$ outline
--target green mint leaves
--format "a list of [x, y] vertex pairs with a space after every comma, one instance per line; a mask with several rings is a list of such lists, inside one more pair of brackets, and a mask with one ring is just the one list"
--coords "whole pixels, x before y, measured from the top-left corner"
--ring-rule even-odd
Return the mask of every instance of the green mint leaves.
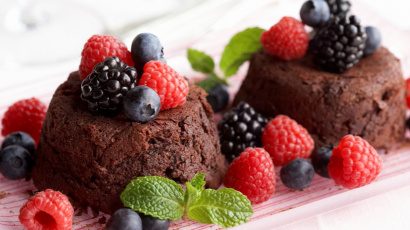
[[148, 176], [146, 177], [140, 177], [135, 179], [130, 182], [122, 193], [120, 197], [124, 205], [125, 206], [137, 211], [154, 216], [161, 219], [179, 220], [184, 214], [184, 192], [181, 186], [175, 182], [164, 177], [152, 176]]
[[250, 59], [251, 55], [262, 48], [260, 41], [260, 38], [264, 30], [258, 27], [251, 27], [234, 35], [226, 46], [223, 52], [219, 65], [220, 69], [223, 73], [222, 77], [217, 75], [215, 72], [215, 64], [211, 56], [199, 50], [192, 49], [188, 49], [187, 56], [192, 68], [196, 71], [204, 73], [209, 76], [197, 84], [206, 90], [213, 88], [216, 84], [227, 84], [227, 79], [236, 73], [241, 65], [245, 62]]
[[249, 60], [252, 54], [258, 51], [263, 47], [260, 41], [261, 36], [264, 31], [263, 29], [256, 27], [252, 27], [254, 28], [249, 28], [234, 35], [229, 42], [225, 48], [222, 55], [220, 62], [220, 69], [224, 72], [225, 78], [229, 77], [235, 74], [239, 68], [245, 61]]
[[190, 181], [186, 183], [186, 190], [182, 190], [182, 186], [171, 180], [166, 178], [155, 176], [148, 176], [136, 178], [129, 183], [121, 195], [121, 199], [124, 205], [136, 211], [162, 219], [179, 220], [185, 214], [187, 218], [201, 223], [210, 224], [216, 224], [224, 228], [231, 227], [244, 223], [248, 220], [253, 213], [252, 207], [250, 201], [242, 194], [234, 189], [224, 188], [217, 190], [209, 189], [205, 189], [205, 174], [199, 173]]

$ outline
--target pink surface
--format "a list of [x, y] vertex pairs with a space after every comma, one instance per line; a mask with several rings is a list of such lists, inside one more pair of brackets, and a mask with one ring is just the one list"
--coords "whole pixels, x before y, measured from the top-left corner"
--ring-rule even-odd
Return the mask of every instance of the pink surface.
[[[346, 190], [334, 185], [333, 181], [315, 176], [312, 186], [303, 191], [290, 191], [278, 182], [276, 195], [268, 201], [254, 206], [255, 213], [249, 223], [238, 227], [238, 229], [246, 229], [255, 228], [266, 229], [280, 226], [328, 212], [344, 206], [351, 205], [356, 202], [381, 195], [410, 184], [410, 148], [404, 147], [399, 151], [383, 156], [384, 162], [384, 168], [377, 181], [367, 186], [353, 190]], [[169, 62], [173, 67], [189, 76], [201, 76], [191, 71], [184, 56], [187, 47], [201, 48], [216, 57], [220, 55], [223, 46], [232, 34], [246, 27], [258, 25], [267, 28], [283, 15], [297, 15], [301, 1], [288, 0], [282, 1], [278, 5], [265, 1], [261, 1], [260, 5], [242, 3], [236, 8], [222, 8], [218, 10], [212, 9], [212, 14], [206, 14], [209, 18], [213, 15], [219, 19], [203, 28], [203, 31], [196, 33], [200, 22], [198, 18], [188, 24], [184, 24], [180, 32], [184, 36], [176, 38], [172, 37], [171, 29], [174, 30], [176, 24], [166, 21], [159, 23], [171, 31], [166, 31], [164, 27], [158, 30], [166, 44], [171, 44], [166, 51]], [[78, 59], [70, 63], [53, 68], [49, 67], [43, 69], [37, 68], [22, 70], [20, 75], [6, 79], [2, 77], [0, 87], [0, 114], [3, 114], [8, 105], [18, 99], [35, 96], [45, 102], [49, 101], [55, 88], [68, 76], [68, 72], [78, 67]], [[380, 15], [377, 7], [369, 7], [368, 0], [354, 1], [354, 10], [360, 13], [362, 20], [368, 24], [378, 25], [382, 30], [384, 38], [384, 44], [392, 50], [402, 60], [405, 73], [409, 75], [410, 59], [410, 49], [408, 45], [408, 39], [410, 39], [409, 29], [396, 27], [391, 20], [387, 20], [388, 16]], [[35, 190], [30, 181], [10, 181], [0, 176], [0, 229], [23, 229], [18, 220], [19, 209], [29, 196], [29, 193]], [[95, 215], [90, 211], [74, 218], [74, 229], [103, 229], [104, 225], [98, 222], [104, 222], [105, 215]], [[185, 221], [173, 222], [173, 229], [216, 229], [216, 226], [203, 225]], [[246, 70], [246, 65], [237, 76], [231, 80], [232, 85], [230, 89], [232, 94], [236, 91]], [[338, 214], [337, 218], [346, 219], [348, 215]]]

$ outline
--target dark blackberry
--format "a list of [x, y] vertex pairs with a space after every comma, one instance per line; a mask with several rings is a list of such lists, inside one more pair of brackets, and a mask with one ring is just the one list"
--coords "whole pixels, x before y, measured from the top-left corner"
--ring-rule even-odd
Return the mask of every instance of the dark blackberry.
[[326, 0], [326, 1], [329, 6], [330, 12], [332, 16], [343, 17], [344, 17], [349, 13], [351, 6], [351, 4], [349, 0]]
[[334, 17], [327, 26], [318, 30], [310, 45], [312, 45], [311, 50], [313, 52], [315, 63], [317, 64], [325, 70], [338, 73], [341, 73], [357, 64], [363, 56], [367, 36], [364, 27], [362, 27], [357, 17], [351, 15], [349, 18], [343, 17]]
[[95, 66], [93, 72], [87, 76], [88, 77], [82, 81], [81, 88], [82, 93], [81, 96], [82, 100], [87, 102], [89, 110], [93, 112], [114, 112], [121, 108], [121, 105], [123, 98], [129, 90], [133, 88], [135, 84], [137, 74], [136, 69], [125, 64], [117, 57], [110, 57]]
[[244, 102], [242, 102], [230, 111], [225, 114], [222, 120], [218, 125], [220, 136], [222, 152], [230, 162], [241, 153], [245, 148], [250, 147], [257, 147], [261, 146], [261, 135], [265, 126], [268, 120], [263, 116], [255, 111], [250, 105]]

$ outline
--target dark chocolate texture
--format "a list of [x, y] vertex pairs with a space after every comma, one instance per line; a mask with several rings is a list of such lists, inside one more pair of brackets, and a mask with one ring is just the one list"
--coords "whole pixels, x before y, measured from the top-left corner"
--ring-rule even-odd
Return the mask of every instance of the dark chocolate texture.
[[405, 85], [399, 60], [385, 48], [380, 48], [373, 54], [363, 59], [353, 68], [342, 74], [336, 74], [323, 71], [314, 66], [309, 56], [297, 61], [282, 61], [268, 55], [262, 51], [253, 55], [247, 76], [242, 85], [235, 99], [234, 104], [246, 101], [258, 111], [270, 118], [280, 114], [288, 115], [307, 128], [313, 137], [317, 146], [323, 146], [329, 144], [336, 144], [343, 135], [352, 134], [361, 136], [378, 149], [391, 149], [403, 140], [405, 128]]
[[78, 73], [74, 72], [56, 91], [50, 104], [44, 124], [38, 152], [38, 160], [33, 171], [33, 178], [35, 186], [40, 190], [50, 188], [61, 191], [72, 198], [77, 203], [90, 206], [96, 210], [111, 213], [121, 206], [119, 195], [131, 179], [139, 176], [150, 175], [164, 176], [182, 183], [190, 179], [198, 172], [205, 172], [208, 187], [217, 188], [221, 183], [226, 167], [226, 161], [220, 151], [219, 141], [212, 110], [206, 99], [206, 93], [198, 87], [192, 85], [185, 105], [166, 111], [161, 111], [156, 119], [146, 124], [131, 122], [121, 113], [113, 117], [92, 115], [80, 99], [80, 82]]

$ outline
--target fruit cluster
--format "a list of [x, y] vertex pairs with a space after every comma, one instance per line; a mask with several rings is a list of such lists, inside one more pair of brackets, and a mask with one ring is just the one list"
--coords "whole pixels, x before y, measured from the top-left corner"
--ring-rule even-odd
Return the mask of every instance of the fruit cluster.
[[79, 67], [82, 81], [81, 88], [81, 99], [86, 102], [90, 111], [94, 113], [107, 114], [112, 114], [117, 112], [122, 109], [127, 117], [131, 120], [136, 122], [145, 123], [154, 119], [160, 111], [174, 108], [184, 104], [188, 94], [189, 89], [187, 80], [165, 63], [163, 48], [159, 40], [155, 35], [148, 33], [141, 33], [133, 40], [130, 53], [123, 42], [112, 36], [104, 35], [93, 35], [85, 44], [82, 53], [81, 63]]
[[[378, 29], [372, 26], [362, 27], [359, 19], [355, 16], [350, 14], [351, 3], [347, 0], [308, 0], [301, 7], [300, 12], [301, 22], [294, 18], [290, 17], [284, 17], [276, 24], [262, 34], [261, 38], [261, 42], [266, 53], [276, 57], [287, 61], [301, 58], [305, 56], [308, 51], [313, 55], [314, 62], [324, 70], [332, 72], [341, 73], [357, 64], [362, 57], [370, 55], [381, 45], [381, 35]], [[308, 33], [305, 29], [304, 24], [313, 28], [310, 42]]]
[[[223, 152], [228, 160], [232, 161], [225, 176], [224, 183], [226, 187], [231, 187], [245, 194], [251, 202], [255, 204], [265, 201], [271, 197], [275, 190], [275, 167], [280, 167], [280, 178], [283, 184], [290, 189], [301, 190], [310, 186], [315, 172], [321, 176], [331, 178], [338, 184], [349, 189], [360, 187], [372, 182], [382, 170], [382, 160], [374, 148], [363, 139], [357, 136], [347, 135], [343, 137], [335, 148], [331, 146], [325, 146], [314, 151], [314, 142], [308, 131], [294, 120], [284, 115], [279, 115], [268, 122], [249, 105], [243, 102], [228, 112], [219, 124], [219, 129]], [[227, 144], [229, 148], [223, 147]]]

